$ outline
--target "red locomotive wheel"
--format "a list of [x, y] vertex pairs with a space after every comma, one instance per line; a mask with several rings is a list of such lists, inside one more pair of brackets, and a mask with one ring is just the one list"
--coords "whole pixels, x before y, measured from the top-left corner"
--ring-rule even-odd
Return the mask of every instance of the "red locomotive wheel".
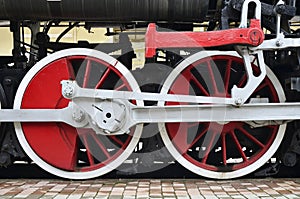
[[[90, 129], [77, 129], [66, 124], [62, 123], [51, 122], [49, 123], [16, 123], [15, 125], [18, 138], [25, 151], [34, 162], [52, 174], [71, 179], [85, 179], [100, 176], [114, 169], [127, 159], [134, 149], [139, 139], [142, 129], [141, 125], [132, 129], [130, 134], [110, 136], [101, 135]], [[86, 49], [69, 49], [52, 54], [33, 67], [23, 80], [17, 93], [14, 108], [23, 109], [58, 109], [66, 107], [70, 101], [62, 97], [60, 81], [65, 80], [72, 79], [77, 81], [78, 85], [87, 88], [94, 88], [122, 90], [134, 90], [139, 92], [139, 88], [137, 83], [125, 67], [112, 57], [98, 51]], [[143, 103], [138, 101], [136, 103], [140, 105]]]
[[[252, 172], [260, 167], [269, 160], [276, 151], [283, 137], [285, 131], [286, 125], [271, 125], [252, 128], [249, 122], [213, 122], [209, 123], [201, 122], [199, 123], [173, 123], [161, 124], [161, 134], [166, 146], [174, 157], [184, 166], [188, 169], [200, 175], [211, 178], [222, 179], [234, 178], [246, 175]], [[243, 60], [232, 53], [220, 53], [216, 52], [208, 56], [198, 53], [179, 65], [170, 75], [166, 81], [162, 90], [163, 93], [204, 96], [227, 97], [231, 97], [231, 88], [235, 85], [241, 88], [244, 87], [247, 81], [247, 76], [245, 72]], [[286, 101], [283, 90], [274, 74], [267, 68], [267, 76], [250, 97], [246, 103], [256, 102], [255, 103], [263, 102], [265, 103]], [[254, 73], [259, 73], [258, 68], [252, 63]], [[174, 105], [174, 103], [166, 102], [165, 105]]]

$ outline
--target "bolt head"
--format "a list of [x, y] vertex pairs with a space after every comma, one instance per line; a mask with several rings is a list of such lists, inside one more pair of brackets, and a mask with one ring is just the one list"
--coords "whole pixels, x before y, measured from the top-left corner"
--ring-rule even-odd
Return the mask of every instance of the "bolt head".
[[72, 116], [74, 120], [74, 121], [78, 122], [82, 122], [85, 118], [85, 115], [83, 111], [79, 110], [74, 112], [73, 112]]
[[71, 98], [73, 96], [74, 92], [74, 88], [71, 86], [66, 86], [64, 89], [64, 93], [63, 91], [64, 95], [65, 96], [69, 98]]
[[279, 39], [279, 40], [276, 41], [276, 46], [279, 47], [283, 45], [283, 41]]
[[240, 105], [242, 104], [243, 100], [240, 98], [239, 98], [235, 100], [235, 104], [239, 106]]

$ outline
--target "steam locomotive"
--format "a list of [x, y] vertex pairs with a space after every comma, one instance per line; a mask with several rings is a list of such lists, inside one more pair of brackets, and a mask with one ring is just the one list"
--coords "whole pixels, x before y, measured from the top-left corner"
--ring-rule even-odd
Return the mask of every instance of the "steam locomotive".
[[[300, 102], [300, 0], [291, 0], [140, 0], [0, 0], [0, 25], [11, 29], [13, 40], [12, 55], [0, 57], [0, 99], [1, 103], [0, 118], [0, 166], [8, 167], [18, 161], [33, 162], [53, 175], [70, 179], [86, 179], [98, 177], [115, 170], [125, 173], [145, 173], [178, 163], [184, 168], [198, 175], [215, 179], [230, 179], [244, 176], [257, 171], [266, 176], [277, 172], [279, 165], [291, 167], [297, 166], [300, 153]], [[84, 27], [89, 33], [96, 27], [106, 28], [106, 36], [118, 39], [112, 43], [94, 43], [83, 41], [65, 43], [60, 40], [75, 27]], [[134, 68], [133, 61], [137, 55], [132, 36], [142, 36], [144, 67]], [[49, 32], [54, 27], [65, 27], [54, 41], [50, 41]], [[31, 42], [24, 41], [24, 28], [30, 28]]]

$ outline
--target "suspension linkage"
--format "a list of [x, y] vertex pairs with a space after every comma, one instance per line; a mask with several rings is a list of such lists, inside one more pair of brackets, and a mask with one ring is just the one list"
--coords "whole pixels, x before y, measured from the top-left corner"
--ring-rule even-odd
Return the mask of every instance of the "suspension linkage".
[[76, 81], [68, 80], [64, 80], [61, 82], [62, 86], [62, 94], [65, 98], [69, 99], [82, 98], [90, 98], [92, 97], [96, 99], [107, 100], [119, 99], [124, 100], [135, 100], [160, 101], [176, 102], [195, 103], [199, 104], [203, 103], [208, 104], [206, 103], [217, 104], [225, 104], [234, 105], [235, 103], [233, 98], [217, 97], [198, 96], [184, 95], [161, 94], [157, 93], [136, 92], [128, 91], [118, 91], [114, 90], [96, 89], [92, 89], [82, 88], [77, 85]]
[[[105, 105], [103, 109], [108, 109], [107, 111], [99, 108], [101, 113], [109, 113], [113, 116], [113, 112], [120, 114], [120, 112], [127, 112], [122, 117], [122, 125], [118, 125], [118, 132], [128, 132], [129, 128], [137, 124], [144, 123], [158, 123], [181, 122], [220, 122], [243, 121], [247, 122], [256, 121], [277, 121], [280, 123], [284, 123], [284, 121], [288, 121], [300, 119], [300, 103], [256, 103], [244, 104], [241, 106], [234, 106], [230, 104], [225, 104], [226, 100], [225, 98], [209, 98], [194, 96], [172, 95], [167, 95], [148, 93], [127, 92], [96, 89], [91, 89], [81, 88], [75, 83], [77, 82], [66, 80], [68, 81], [62, 81], [62, 92], [64, 96], [70, 99], [85, 111], [88, 115], [94, 115], [95, 109], [90, 105], [96, 103], [98, 107], [103, 107], [101, 104], [109, 102], [113, 106], [121, 104], [124, 108], [120, 111]], [[138, 106], [130, 103], [128, 100], [141, 100], [164, 101], [199, 103], [199, 102], [207, 104], [164, 106]], [[103, 125], [101, 121], [97, 123], [101, 130]], [[213, 102], [217, 101], [219, 104]], [[224, 100], [222, 105], [222, 100]]]

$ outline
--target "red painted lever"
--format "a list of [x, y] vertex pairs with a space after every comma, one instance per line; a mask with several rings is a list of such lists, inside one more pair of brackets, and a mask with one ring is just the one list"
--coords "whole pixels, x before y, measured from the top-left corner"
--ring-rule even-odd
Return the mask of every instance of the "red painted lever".
[[156, 54], [156, 49], [173, 48], [189, 48], [210, 47], [230, 45], [241, 45], [258, 46], [263, 42], [264, 38], [264, 34], [260, 26], [260, 20], [256, 19], [251, 19], [249, 28], [236, 28], [224, 30], [203, 32], [158, 32], [154, 23], [149, 24], [146, 34], [145, 39], [146, 52], [145, 55], [146, 58], [153, 58]]

